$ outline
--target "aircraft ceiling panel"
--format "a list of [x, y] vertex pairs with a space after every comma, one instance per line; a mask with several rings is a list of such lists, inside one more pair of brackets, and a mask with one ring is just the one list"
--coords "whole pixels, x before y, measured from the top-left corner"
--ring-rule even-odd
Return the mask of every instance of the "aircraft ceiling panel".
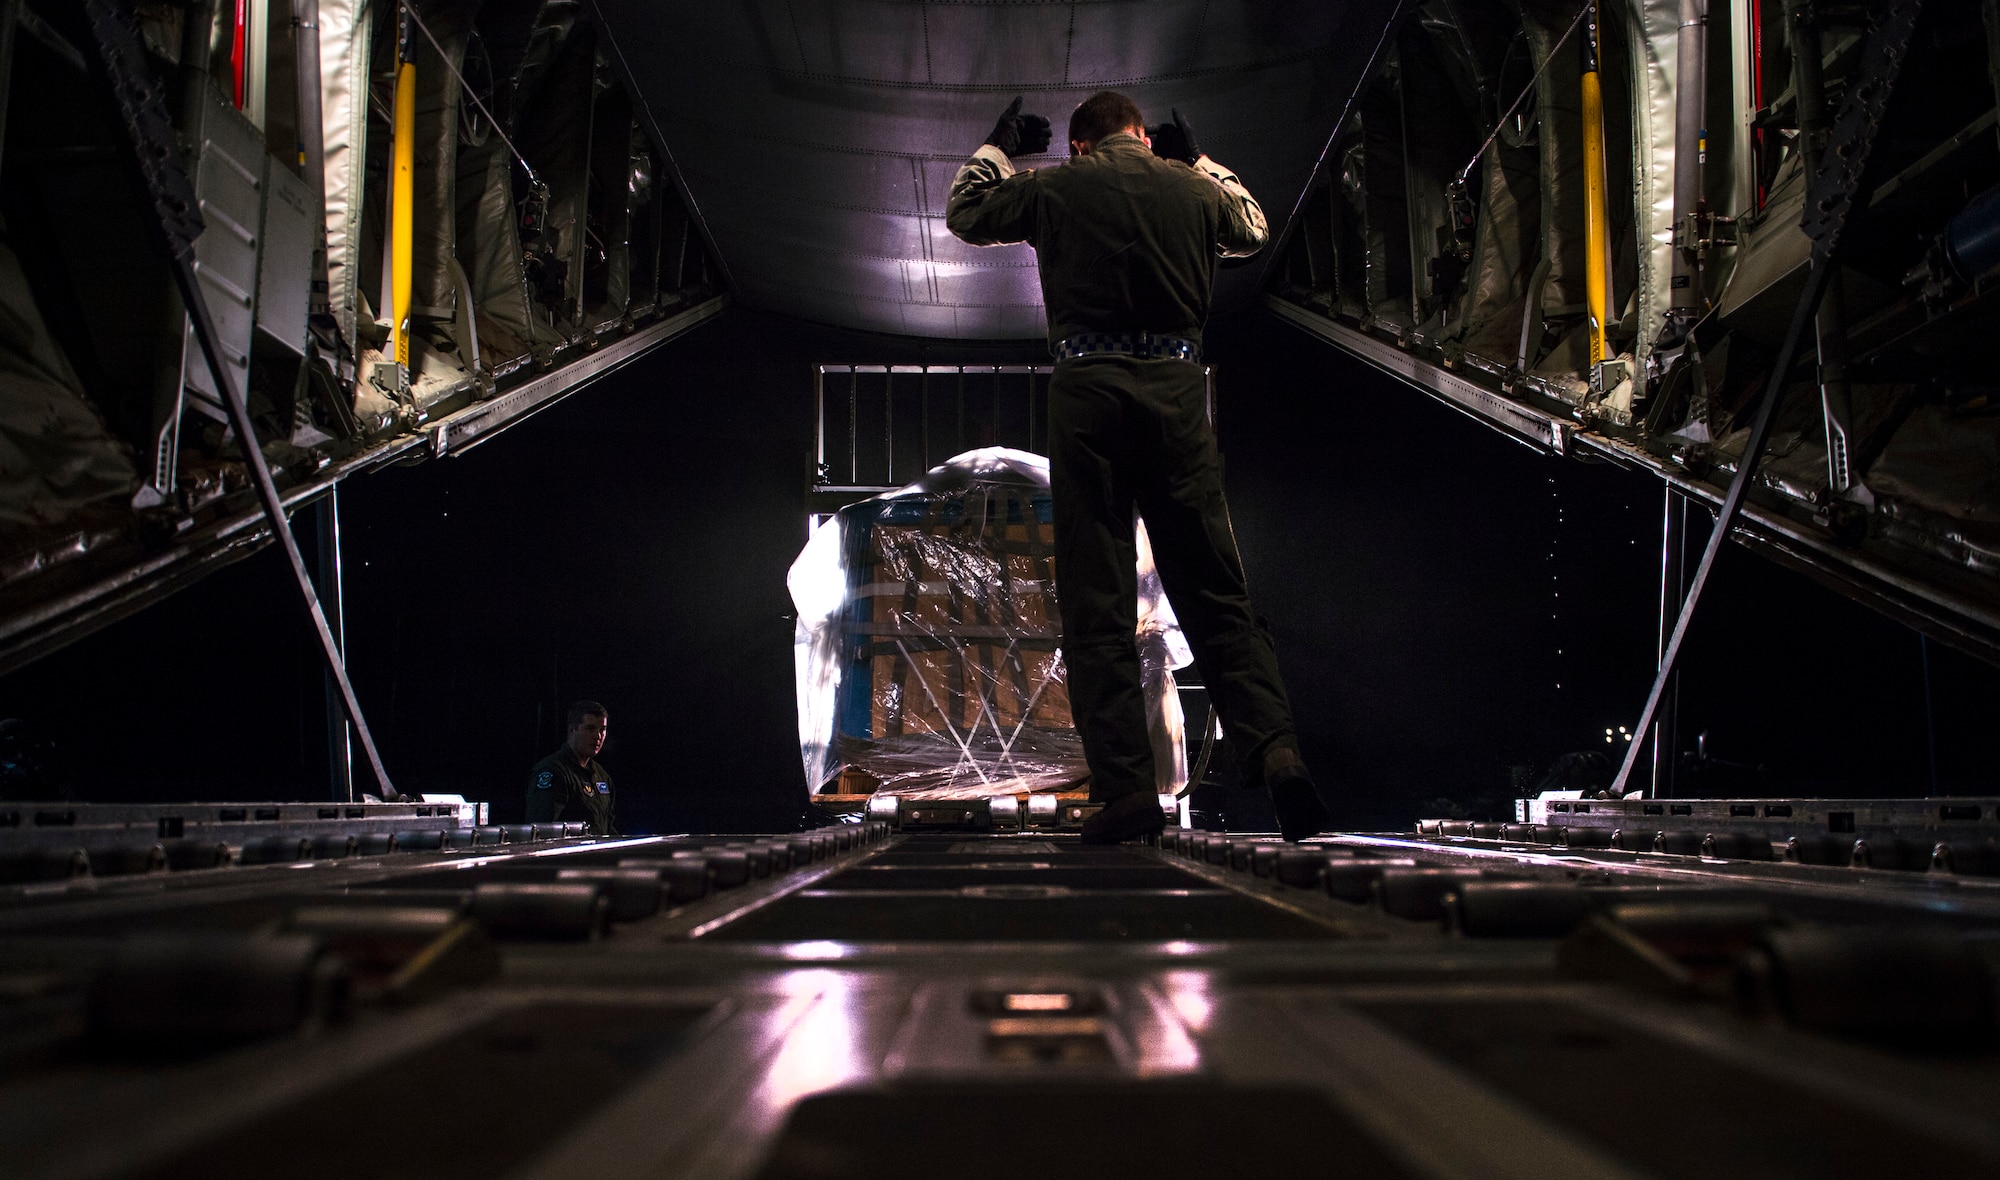
[[903, 301], [965, 307], [985, 305], [998, 295], [1001, 305], [1038, 309], [1038, 275], [1033, 267], [1016, 267], [995, 275], [990, 268], [845, 254], [804, 244], [793, 251], [798, 280], [836, 291], [867, 291]]
[[711, 225], [717, 234], [736, 233], [755, 236], [762, 248], [789, 254], [803, 247], [887, 260], [923, 260], [927, 236], [923, 216], [882, 209], [865, 209], [817, 204], [800, 196], [777, 196], [761, 193], [732, 205], [711, 218]]
[[1073, 6], [1074, 38], [1068, 65], [1071, 77], [1093, 79], [1107, 85], [1115, 82], [1189, 75], [1200, 68], [1207, 16], [1203, 4], [1143, 5], [1083, 5]]
[[[1041, 90], [1062, 84], [1089, 85], [1103, 77], [1077, 59], [1073, 15], [1077, 5], [937, 5], [927, 5], [930, 29], [930, 73], [927, 83], [962, 88]], [[1167, 12], [1187, 5], [1164, 4], [1153, 6]], [[1054, 119], [1058, 112], [1047, 102], [1041, 108]], [[1075, 100], [1063, 105], [1061, 112], [1065, 117]]]
[[834, 0], [830, 2], [792, 4], [790, 8], [790, 30], [802, 70], [818, 77], [895, 84], [928, 81], [927, 5], [866, 0]]
[[[708, 150], [693, 154], [728, 162], [726, 172], [707, 174], [711, 182], [727, 181], [747, 191], [767, 193], [789, 199], [811, 198], [817, 200], [832, 194], [865, 195], [865, 204], [849, 201], [823, 201], [830, 206], [849, 205], [894, 215], [912, 215], [926, 213], [925, 186], [931, 178], [921, 158], [892, 153], [870, 154], [835, 151], [816, 146], [729, 153], [728, 136], [713, 129], [695, 129], [689, 140], [700, 139]], [[937, 161], [946, 186], [958, 161]]]
[[[770, 310], [850, 328], [948, 338], [1031, 339], [1047, 330], [1030, 249], [1021, 246], [974, 250], [953, 239], [941, 223], [951, 178], [1015, 92], [1056, 124], [1057, 154], [1025, 163], [1055, 167], [1067, 153], [1061, 142], [1070, 110], [1095, 89], [1119, 88], [1156, 121], [1178, 105], [1194, 123], [1205, 149], [1244, 177], [1280, 232], [1383, 33], [1396, 1], [1104, 0], [1095, 3], [891, 2], [884, 0], [765, 0], [726, 5], [600, 0], [605, 15], [742, 299]], [[1216, 309], [1223, 311], [1254, 300], [1262, 262], [1218, 274]]]

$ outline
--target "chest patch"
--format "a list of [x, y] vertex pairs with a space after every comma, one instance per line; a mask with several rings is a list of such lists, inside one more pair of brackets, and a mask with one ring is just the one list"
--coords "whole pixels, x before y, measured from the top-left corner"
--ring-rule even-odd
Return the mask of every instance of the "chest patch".
[[607, 782], [600, 781], [595, 784], [597, 793], [609, 795], [610, 790], [609, 786]]

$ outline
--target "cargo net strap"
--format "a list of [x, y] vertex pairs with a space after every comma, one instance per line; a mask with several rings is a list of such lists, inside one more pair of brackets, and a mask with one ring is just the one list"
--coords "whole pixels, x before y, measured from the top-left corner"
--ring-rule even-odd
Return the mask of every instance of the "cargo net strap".
[[[1073, 724], [1062, 652], [1045, 459], [995, 448], [958, 457], [904, 490], [845, 508], [815, 534], [793, 568], [790, 580], [800, 619], [796, 650], [802, 747], [808, 782], [821, 793], [887, 793], [935, 798], [965, 798], [1078, 788], [1088, 779], [1080, 739]], [[1171, 670], [1190, 661], [1155, 574], [1140, 526], [1139, 644], [1160, 790], [1178, 792], [1186, 780], [1181, 717]]]

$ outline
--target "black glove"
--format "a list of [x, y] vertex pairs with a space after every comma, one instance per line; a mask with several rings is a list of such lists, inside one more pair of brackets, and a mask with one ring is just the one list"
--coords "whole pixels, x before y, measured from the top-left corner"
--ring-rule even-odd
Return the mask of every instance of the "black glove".
[[1176, 109], [1172, 109], [1172, 123], [1161, 123], [1147, 129], [1147, 133], [1152, 142], [1153, 153], [1161, 158], [1194, 164], [1201, 154], [1191, 127]]
[[1020, 113], [1023, 101], [1021, 96], [1016, 96], [984, 143], [997, 147], [1010, 158], [1044, 153], [1051, 143], [1052, 133], [1050, 121], [1045, 116]]

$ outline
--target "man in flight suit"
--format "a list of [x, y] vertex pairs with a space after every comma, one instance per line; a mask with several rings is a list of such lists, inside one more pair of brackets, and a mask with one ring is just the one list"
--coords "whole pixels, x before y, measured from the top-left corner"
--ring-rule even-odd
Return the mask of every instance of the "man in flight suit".
[[594, 758], [602, 748], [609, 727], [605, 707], [592, 700], [574, 702], [567, 713], [567, 735], [562, 746], [533, 766], [527, 791], [526, 821], [530, 823], [586, 820], [593, 835], [615, 835], [614, 798], [611, 777]]
[[1046, 117], [1021, 114], [1018, 96], [954, 180], [947, 205], [947, 226], [972, 245], [1027, 242], [1036, 248], [1055, 364], [1048, 409], [1057, 578], [1070, 697], [1090, 768], [1091, 799], [1106, 804], [1084, 826], [1085, 842], [1116, 843], [1163, 828], [1136, 647], [1135, 511], [1146, 523], [1159, 572], [1229, 738], [1243, 759], [1244, 782], [1269, 788], [1287, 840], [1320, 832], [1328, 817], [1302, 761], [1271, 639], [1254, 614], [1223, 496], [1219, 458], [1208, 418], [1200, 348], [1217, 258], [1254, 256], [1269, 237], [1264, 213], [1235, 175], [1201, 153], [1181, 116], [1148, 132], [1135, 105], [1123, 95], [1102, 91], [1078, 106], [1069, 123], [1070, 161], [1054, 168], [1017, 172], [1012, 157], [1045, 152], [1052, 134]]

